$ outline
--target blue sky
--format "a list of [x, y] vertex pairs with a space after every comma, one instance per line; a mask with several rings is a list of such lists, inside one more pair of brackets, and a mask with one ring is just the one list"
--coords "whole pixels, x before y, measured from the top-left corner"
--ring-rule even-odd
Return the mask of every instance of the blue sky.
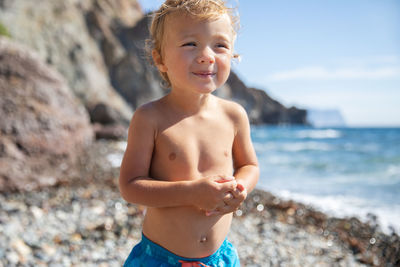
[[[281, 1], [277, 0], [229, 0], [230, 5], [238, 7], [241, 20], [241, 26], [235, 48], [242, 58], [241, 63], [233, 63], [233, 69], [246, 84], [264, 90], [271, 96], [287, 106], [294, 105], [301, 108], [324, 109], [339, 109], [349, 126], [400, 126], [400, 0], [304, 0], [300, 1], [292, 0]], [[144, 11], [155, 9], [164, 1], [158, 0], [138, 0]]]

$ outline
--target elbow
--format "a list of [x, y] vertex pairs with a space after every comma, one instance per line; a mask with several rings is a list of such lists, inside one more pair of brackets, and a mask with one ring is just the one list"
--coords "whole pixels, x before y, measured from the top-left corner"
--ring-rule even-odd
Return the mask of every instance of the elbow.
[[126, 183], [126, 181], [125, 183], [121, 177], [119, 177], [119, 188], [120, 194], [123, 199], [128, 202], [130, 202], [128, 198], [127, 187], [128, 187]]
[[119, 189], [121, 197], [127, 202], [131, 203], [135, 203], [134, 196], [135, 195], [133, 191], [134, 189], [132, 185], [132, 181], [129, 179], [125, 179], [124, 177], [120, 176], [119, 179]]
[[250, 172], [249, 170], [249, 175], [251, 178], [249, 182], [249, 192], [251, 192], [256, 186], [259, 180], [260, 172], [260, 171], [259, 167], [257, 163], [253, 164], [250, 164], [249, 166]]
[[128, 178], [120, 175], [119, 180], [119, 189], [121, 196], [126, 202], [134, 204], [140, 204], [140, 200], [138, 198], [140, 194], [139, 195], [137, 180], [141, 178], [142, 176], [135, 177], [133, 178]]
[[258, 164], [254, 164], [253, 166], [254, 172], [254, 179], [256, 181], [254, 181], [256, 185], [258, 183], [260, 174], [260, 170]]
[[254, 166], [257, 178], [258, 179], [260, 175], [260, 169], [258, 164], [255, 164]]

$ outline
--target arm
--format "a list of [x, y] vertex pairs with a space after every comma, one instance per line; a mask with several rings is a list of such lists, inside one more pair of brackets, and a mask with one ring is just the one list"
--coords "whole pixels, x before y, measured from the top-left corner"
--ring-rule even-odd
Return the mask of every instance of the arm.
[[243, 185], [244, 189], [249, 193], [253, 190], [257, 183], [259, 178], [259, 171], [258, 162], [254, 148], [251, 140], [250, 131], [250, 126], [248, 118], [245, 110], [241, 107], [238, 109], [237, 120], [236, 134], [234, 139], [232, 152], [234, 160], [234, 175], [238, 183], [239, 184]]
[[223, 177], [214, 177], [199, 179], [192, 181], [178, 181], [174, 182], [157, 180], [149, 177], [152, 156], [157, 126], [154, 119], [157, 115], [152, 104], [148, 104], [137, 109], [131, 121], [129, 129], [127, 147], [122, 162], [120, 172], [119, 184], [121, 195], [127, 202], [145, 205], [151, 207], [197, 206], [198, 208], [208, 210], [215, 208], [221, 201], [225, 192], [232, 190], [236, 187], [236, 182], [232, 181], [223, 183], [219, 181], [226, 179]]
[[238, 185], [236, 189], [225, 195], [224, 200], [225, 206], [219, 207], [211, 214], [229, 213], [238, 209], [241, 204], [246, 198], [248, 193], [252, 191], [256, 185], [259, 178], [259, 172], [258, 161], [251, 141], [249, 121], [245, 110], [235, 103], [233, 119], [235, 123], [235, 137], [233, 143], [232, 151], [234, 163], [234, 175]]

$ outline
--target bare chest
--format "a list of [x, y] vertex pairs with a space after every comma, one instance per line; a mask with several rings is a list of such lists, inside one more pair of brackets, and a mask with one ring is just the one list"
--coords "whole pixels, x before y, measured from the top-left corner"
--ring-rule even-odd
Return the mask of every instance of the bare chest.
[[200, 123], [188, 122], [182, 122], [171, 126], [159, 133], [156, 140], [153, 155], [151, 171], [154, 176], [169, 180], [193, 179], [198, 177], [221, 174], [230, 175], [232, 171], [232, 147], [234, 136], [234, 130], [232, 126], [215, 122]]

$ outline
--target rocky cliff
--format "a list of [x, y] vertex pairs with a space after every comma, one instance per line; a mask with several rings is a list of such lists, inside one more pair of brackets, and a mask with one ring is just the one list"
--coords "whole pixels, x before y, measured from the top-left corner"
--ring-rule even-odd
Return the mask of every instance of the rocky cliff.
[[[45, 0], [39, 1], [14, 0], [9, 1], [0, 1], [0, 21], [9, 32], [13, 40], [26, 45], [38, 54], [40, 59], [56, 69], [64, 77], [72, 91], [89, 110], [93, 109], [96, 105], [103, 102], [121, 113], [121, 117], [128, 121], [132, 113], [132, 109], [120, 95], [116, 92], [111, 84], [108, 71], [107, 63], [111, 65], [125, 56], [123, 49], [119, 47], [112, 32], [112, 27], [117, 24], [126, 25], [133, 25], [143, 16], [136, 1], [124, 0], [109, 1], [105, 0], [94, 1], [90, 0], [76, 1], [72, 0], [60, 1]], [[98, 25], [90, 18], [96, 15], [100, 18]], [[101, 31], [96, 32], [97, 25]]]
[[75, 165], [81, 152], [91, 144], [93, 137], [93, 131], [86, 111], [70, 90], [64, 79], [59, 73], [42, 62], [36, 54], [29, 51], [29, 49], [7, 39], [0, 37], [0, 157], [0, 191], [6, 189], [28, 190], [43, 186], [53, 185], [61, 182], [61, 177], [66, 178], [71, 172], [71, 166]]

